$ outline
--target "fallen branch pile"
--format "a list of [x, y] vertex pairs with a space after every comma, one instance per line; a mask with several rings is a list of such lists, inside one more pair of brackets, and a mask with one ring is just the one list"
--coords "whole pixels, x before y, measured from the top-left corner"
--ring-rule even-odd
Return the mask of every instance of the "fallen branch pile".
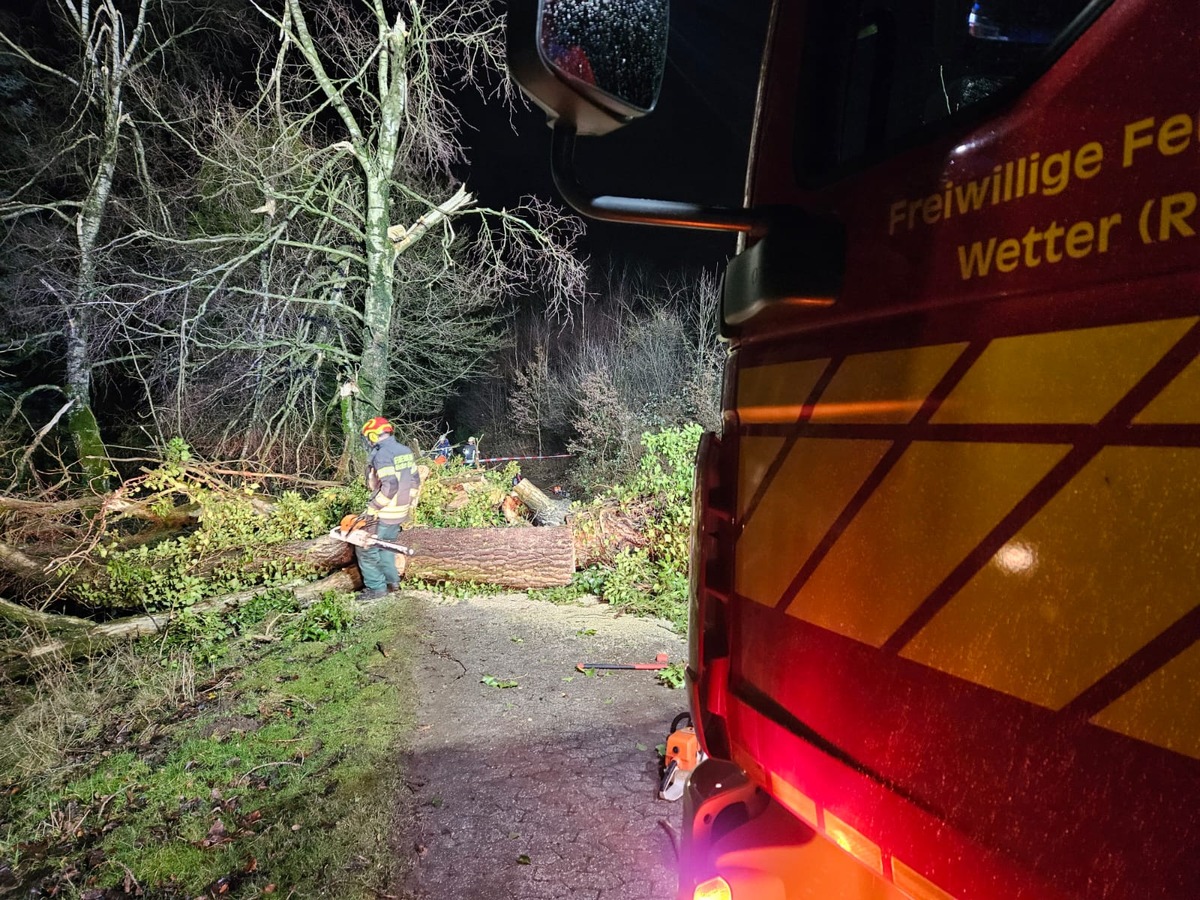
[[[112, 575], [97, 547], [102, 534], [110, 541], [114, 524], [127, 516], [144, 525], [119, 528], [122, 548], [179, 535], [181, 528], [195, 527], [203, 506], [170, 487], [145, 496], [146, 474], [103, 496], [63, 499], [34, 499], [0, 496], [0, 591], [26, 599], [27, 605], [0, 598], [0, 634], [20, 632], [24, 638], [0, 646], [0, 668], [10, 673], [27, 671], [47, 659], [80, 656], [118, 641], [161, 631], [172, 621], [169, 613], [133, 615], [102, 622], [32, 608], [67, 601], [79, 605], [105, 589]], [[643, 546], [644, 518], [609, 502], [571, 511], [567, 502], [550, 497], [525, 478], [508, 489], [498, 487], [477, 472], [444, 479], [439, 495], [446, 511], [461, 507], [474, 495], [502, 514], [512, 527], [441, 528], [419, 527], [404, 531], [398, 540], [416, 552], [396, 559], [406, 578], [430, 582], [456, 581], [499, 585], [515, 589], [542, 588], [569, 584], [576, 569], [611, 560], [624, 549]], [[330, 537], [266, 545], [247, 562], [245, 546], [219, 550], [189, 564], [188, 576], [201, 578], [235, 567], [244, 585], [265, 579], [294, 592], [303, 606], [328, 590], [350, 591], [361, 587], [352, 546]], [[185, 475], [211, 491], [234, 491], [220, 476], [266, 477], [233, 469], [206, 469], [194, 464], [171, 483], [178, 485]], [[201, 600], [186, 608], [199, 613], [218, 612], [240, 605], [265, 589], [263, 585]], [[248, 502], [243, 488], [238, 497], [265, 518], [273, 513], [272, 503], [257, 497]], [[279, 571], [295, 571], [320, 580], [277, 584]], [[63, 534], [76, 534], [74, 546], [63, 542]]]

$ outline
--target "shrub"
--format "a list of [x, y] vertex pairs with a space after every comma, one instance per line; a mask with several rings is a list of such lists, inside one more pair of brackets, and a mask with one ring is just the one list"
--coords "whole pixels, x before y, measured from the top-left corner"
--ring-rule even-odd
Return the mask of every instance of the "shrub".
[[288, 640], [299, 642], [308, 641], [323, 641], [346, 630], [354, 622], [355, 608], [353, 596], [328, 590], [319, 600], [306, 609], [298, 619], [288, 625], [284, 633]]
[[694, 475], [694, 456], [702, 430], [699, 425], [690, 424], [643, 435], [644, 451], [634, 475], [629, 481], [612, 492], [624, 509], [640, 511], [646, 522], [648, 543], [644, 548], [622, 551], [611, 568], [603, 570], [597, 592], [601, 598], [613, 605], [644, 615], [656, 615], [669, 620], [680, 630], [685, 626], [688, 594], [688, 551], [691, 520], [691, 494]]
[[604, 373], [597, 371], [587, 374], [580, 383], [579, 410], [573, 423], [578, 435], [568, 445], [568, 450], [575, 455], [572, 473], [574, 481], [588, 491], [610, 487], [629, 475], [637, 461], [639, 448], [633, 437], [637, 432], [636, 420], [620, 397], [611, 377]]

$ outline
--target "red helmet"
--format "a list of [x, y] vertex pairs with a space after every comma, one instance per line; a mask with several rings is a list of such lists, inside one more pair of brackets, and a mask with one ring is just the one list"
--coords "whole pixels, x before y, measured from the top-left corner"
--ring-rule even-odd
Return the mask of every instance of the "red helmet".
[[384, 417], [373, 417], [366, 422], [361, 430], [362, 436], [373, 443], [377, 442], [386, 434], [394, 434], [394, 429], [390, 422]]

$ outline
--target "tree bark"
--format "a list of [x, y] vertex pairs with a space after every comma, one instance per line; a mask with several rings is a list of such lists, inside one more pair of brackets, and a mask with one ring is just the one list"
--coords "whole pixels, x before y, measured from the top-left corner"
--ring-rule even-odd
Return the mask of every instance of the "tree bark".
[[350, 565], [353, 561], [354, 555], [352, 546], [342, 541], [327, 536], [310, 540], [289, 542], [279, 546], [275, 551], [280, 555], [311, 565], [319, 571], [328, 571]]
[[[28, 648], [0, 655], [0, 670], [11, 676], [19, 676], [49, 661], [75, 659], [106, 648], [121, 641], [158, 633], [169, 627], [172, 616], [170, 612], [119, 619], [100, 624], [69, 616], [43, 613], [0, 598], [0, 617], [22, 626], [44, 632], [49, 639]], [[328, 591], [353, 592], [362, 587], [361, 577], [355, 566], [337, 571], [318, 581], [281, 586], [294, 594], [301, 608], [310, 605]], [[230, 594], [197, 603], [186, 609], [195, 613], [221, 612], [241, 605], [269, 588], [260, 587]]]
[[560, 526], [541, 528], [418, 529], [403, 533], [397, 541], [416, 550], [416, 554], [406, 560], [405, 576], [425, 580], [445, 580], [495, 584], [520, 589], [540, 588], [569, 584], [575, 570], [575, 553], [570, 527]]
[[540, 525], [556, 526], [564, 524], [570, 507], [568, 502], [551, 498], [543, 492], [534, 484], [527, 479], [522, 479], [511, 489], [534, 513], [534, 523]]
[[126, 516], [142, 519], [166, 526], [180, 527], [197, 521], [200, 509], [197, 504], [185, 504], [177, 506], [164, 514], [156, 513], [153, 501], [135, 501], [111, 494], [103, 496], [84, 497], [55, 501], [37, 501], [0, 495], [0, 512], [11, 512], [26, 516], [55, 516], [84, 511], [93, 512], [100, 509], [112, 519]]

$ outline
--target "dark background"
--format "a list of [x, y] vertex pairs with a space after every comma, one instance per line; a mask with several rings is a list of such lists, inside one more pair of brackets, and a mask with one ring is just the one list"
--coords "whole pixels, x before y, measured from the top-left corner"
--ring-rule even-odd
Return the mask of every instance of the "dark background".
[[[667, 72], [657, 109], [647, 117], [606, 136], [580, 139], [576, 159], [580, 180], [592, 193], [686, 201], [725, 206], [741, 206], [760, 61], [771, 0], [676, 0], [671, 5], [671, 29]], [[472, 130], [464, 136], [469, 160], [468, 184], [486, 206], [510, 206], [529, 193], [561, 204], [550, 177], [550, 132], [543, 113], [532, 105], [512, 113], [495, 102], [485, 105], [476, 94], [464, 94], [459, 105]], [[719, 263], [734, 251], [734, 236], [689, 230], [589, 221], [583, 247], [594, 259], [644, 265], [657, 270]]]
[[[653, 114], [605, 137], [581, 139], [575, 158], [581, 182], [594, 193], [732, 206], [741, 206], [760, 59], [772, 0], [675, 0], [671, 3], [668, 65], [659, 102]], [[486, 207], [514, 206], [522, 196], [531, 194], [561, 204], [550, 177], [550, 132], [543, 113], [530, 104], [514, 110], [495, 99], [485, 102], [475, 91], [463, 91], [457, 98], [469, 130], [463, 135], [468, 164], [458, 173]], [[582, 248], [599, 262], [606, 259], [664, 270], [697, 264], [715, 265], [733, 252], [733, 236], [657, 227], [589, 222]], [[0, 0], [0, 11], [16, 15], [23, 26], [49, 35], [52, 31], [48, 0]], [[240, 75], [230, 70], [222, 80], [235, 90], [241, 79], [252, 85], [256, 52], [250, 47], [232, 51], [245, 68]], [[233, 17], [258, 15], [247, 0], [241, 13], [238, 0], [224, 0], [221, 4]], [[503, 15], [504, 3], [497, 1], [497, 15]]]

